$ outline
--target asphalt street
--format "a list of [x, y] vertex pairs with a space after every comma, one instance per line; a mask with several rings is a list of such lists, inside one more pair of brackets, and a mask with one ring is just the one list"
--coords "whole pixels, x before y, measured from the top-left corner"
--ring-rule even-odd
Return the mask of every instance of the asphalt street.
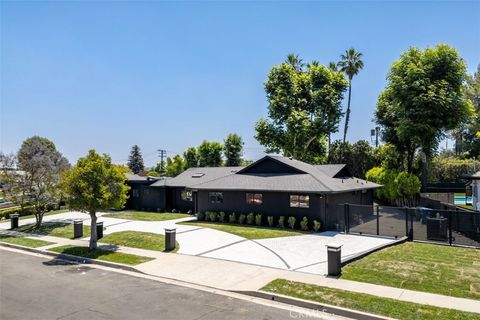
[[263, 305], [227, 296], [160, 282], [87, 266], [73, 264], [61, 260], [49, 259], [0, 249], [0, 320], [17, 319], [150, 319], [217, 319], [221, 320], [254, 319], [275, 319], [275, 320], [300, 318], [302, 316], [292, 311]]

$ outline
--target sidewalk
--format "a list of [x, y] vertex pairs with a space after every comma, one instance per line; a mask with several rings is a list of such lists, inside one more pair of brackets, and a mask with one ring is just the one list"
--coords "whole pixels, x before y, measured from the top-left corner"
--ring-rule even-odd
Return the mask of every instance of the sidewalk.
[[[155, 258], [151, 261], [137, 265], [133, 268], [150, 275], [176, 280], [228, 291], [257, 291], [271, 281], [279, 278], [361, 293], [439, 307], [480, 313], [480, 301], [390, 287], [327, 277], [322, 275], [312, 274], [224, 260], [205, 257], [170, 253], [140, 249], [115, 246], [115, 251]], [[57, 243], [53, 245], [44, 246], [36, 249], [45, 250], [56, 246], [67, 245], [88, 246], [88, 240], [73, 240], [49, 236], [31, 235], [27, 238], [40, 239]], [[99, 248], [108, 249], [113, 247], [103, 244], [99, 241]]]

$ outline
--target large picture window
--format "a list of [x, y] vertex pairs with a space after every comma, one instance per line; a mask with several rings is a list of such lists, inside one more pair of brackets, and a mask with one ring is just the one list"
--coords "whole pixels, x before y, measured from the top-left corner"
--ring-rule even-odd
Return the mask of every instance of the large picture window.
[[290, 207], [307, 208], [309, 208], [309, 196], [307, 195], [290, 195]]
[[184, 201], [193, 201], [192, 192], [192, 191], [187, 190], [183, 190], [181, 193], [181, 199]]
[[223, 193], [221, 192], [209, 192], [209, 197], [210, 203], [223, 203]]
[[259, 193], [246, 193], [246, 203], [249, 205], [261, 205], [263, 202], [263, 195]]

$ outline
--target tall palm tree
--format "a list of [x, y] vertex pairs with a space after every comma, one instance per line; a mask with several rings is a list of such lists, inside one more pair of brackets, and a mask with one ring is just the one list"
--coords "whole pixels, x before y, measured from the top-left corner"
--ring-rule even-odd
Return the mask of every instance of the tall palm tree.
[[343, 141], [345, 144], [350, 116], [351, 89], [352, 80], [353, 76], [357, 75], [359, 71], [363, 68], [364, 64], [362, 60], [362, 53], [357, 52], [353, 47], [345, 51], [345, 54], [341, 54], [341, 59], [338, 63], [338, 67], [348, 76], [349, 82], [349, 88], [348, 103], [345, 122]]

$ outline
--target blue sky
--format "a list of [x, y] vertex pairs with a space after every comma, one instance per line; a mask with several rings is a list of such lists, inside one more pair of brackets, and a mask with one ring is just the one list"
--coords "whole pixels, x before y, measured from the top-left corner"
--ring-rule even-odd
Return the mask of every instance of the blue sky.
[[92, 148], [111, 155], [116, 162], [126, 161], [131, 145], [139, 144], [149, 166], [158, 161], [156, 150], [164, 147], [170, 156], [198, 144], [204, 139], [222, 141], [229, 132], [236, 132], [244, 138], [247, 158], [259, 158], [263, 149], [254, 139], [254, 123], [268, 112], [263, 85], [269, 69], [284, 60], [288, 53], [297, 53], [306, 61], [317, 60], [324, 64], [338, 59], [340, 53], [352, 46], [364, 54], [365, 67], [353, 81], [351, 126], [348, 137], [350, 141], [369, 138], [372, 116], [378, 95], [384, 87], [386, 74], [392, 62], [410, 46], [425, 47], [445, 42], [457, 48], [466, 61], [471, 73], [480, 62], [480, 1], [395, 2], [391, 1], [305, 2], [164, 2], [156, 1], [54, 2], [1, 1], [0, 148], [2, 152], [15, 152], [26, 137], [37, 134], [50, 138], [72, 162]]

